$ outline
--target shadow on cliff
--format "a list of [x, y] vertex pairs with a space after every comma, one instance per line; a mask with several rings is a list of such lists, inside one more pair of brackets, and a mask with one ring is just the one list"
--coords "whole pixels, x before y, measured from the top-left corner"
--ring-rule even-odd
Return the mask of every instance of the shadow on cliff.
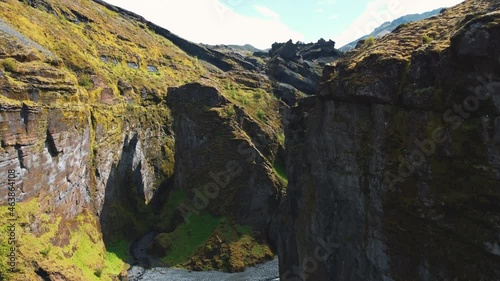
[[[134, 262], [130, 254], [130, 249], [132, 242], [149, 232], [153, 227], [156, 217], [154, 210], [160, 209], [163, 203], [162, 198], [166, 197], [166, 190], [169, 185], [170, 179], [160, 184], [149, 204], [146, 204], [145, 185], [142, 170], [143, 163], [142, 162], [141, 152], [138, 148], [139, 140], [137, 134], [130, 138], [126, 137], [122, 149], [121, 157], [118, 163], [112, 165], [109, 177], [106, 184], [103, 207], [100, 216], [101, 228], [105, 245], [108, 252], [114, 253], [122, 260], [129, 263]], [[99, 171], [96, 171], [96, 177], [100, 178]]]

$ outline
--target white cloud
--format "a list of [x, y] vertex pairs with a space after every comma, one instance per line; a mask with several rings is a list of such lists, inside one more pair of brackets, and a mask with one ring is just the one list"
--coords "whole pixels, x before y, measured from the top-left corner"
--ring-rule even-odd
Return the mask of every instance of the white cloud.
[[368, 3], [363, 13], [350, 24], [349, 27], [342, 32], [331, 37], [331, 39], [335, 41], [337, 46], [342, 46], [364, 35], [371, 33], [376, 28], [387, 21], [391, 21], [397, 18], [408, 14], [421, 13], [442, 7], [449, 7], [457, 4], [463, 2], [463, 0], [421, 0], [417, 1], [397, 0], [374, 0]]
[[337, 3], [337, 0], [321, 0], [319, 3], [322, 5], [333, 5]]
[[324, 13], [324, 9], [320, 8], [316, 8], [318, 9], [314, 9], [313, 12], [317, 14], [323, 14]]
[[338, 20], [339, 19], [339, 15], [335, 13], [334, 13], [327, 19], [334, 21]]
[[254, 8], [257, 12], [258, 12], [263, 16], [270, 19], [277, 20], [280, 18], [279, 14], [272, 10], [264, 6], [259, 5], [255, 5]]
[[268, 18], [264, 19], [256, 18], [240, 15], [231, 8], [223, 4], [218, 0], [143, 0], [139, 1], [119, 0], [105, 0], [111, 4], [119, 6], [132, 11], [184, 38], [197, 43], [214, 44], [245, 44], [250, 43], [259, 48], [270, 48], [273, 42], [284, 42], [290, 39], [303, 41], [304, 35], [294, 31], [289, 28], [279, 19], [279, 15], [268, 8], [260, 6], [257, 10]]

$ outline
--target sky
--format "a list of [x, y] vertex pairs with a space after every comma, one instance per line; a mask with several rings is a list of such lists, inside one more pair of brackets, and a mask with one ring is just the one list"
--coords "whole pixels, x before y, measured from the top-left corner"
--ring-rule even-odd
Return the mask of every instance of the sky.
[[464, 1], [462, 0], [307, 0], [127, 0], [104, 0], [109, 3], [129, 10], [141, 15], [147, 19], [190, 41], [214, 45], [219, 44], [235, 44], [239, 45], [250, 44], [261, 49], [268, 49], [275, 42], [285, 42], [289, 40], [307, 42], [315, 42], [321, 38], [336, 41], [336, 47], [340, 47], [372, 31], [383, 23], [408, 14], [421, 13], [443, 7], [449, 7]]

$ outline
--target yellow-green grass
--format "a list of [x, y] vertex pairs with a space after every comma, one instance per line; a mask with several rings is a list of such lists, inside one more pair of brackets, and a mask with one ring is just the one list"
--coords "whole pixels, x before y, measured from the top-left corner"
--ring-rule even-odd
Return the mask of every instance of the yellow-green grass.
[[160, 244], [167, 248], [167, 252], [166, 256], [162, 258], [162, 261], [172, 266], [184, 268], [210, 270], [215, 269], [231, 271], [240, 271], [247, 267], [264, 261], [269, 259], [274, 255], [267, 244], [254, 238], [254, 234], [250, 226], [243, 226], [235, 224], [231, 219], [224, 217], [216, 217], [206, 214], [192, 214], [184, 223], [179, 226], [171, 233], [164, 233], [159, 235]]
[[282, 163], [278, 161], [275, 161], [273, 165], [273, 169], [275, 173], [283, 184], [286, 186], [288, 183], [288, 178], [286, 170]]
[[[41, 212], [38, 199], [34, 199], [28, 202], [19, 202], [16, 207], [16, 229], [18, 264], [16, 273], [10, 273], [7, 264], [7, 255], [10, 249], [6, 243], [0, 243], [0, 274], [7, 280], [29, 280], [37, 278], [34, 271], [33, 262], [37, 262], [40, 267], [49, 272], [59, 272], [71, 280], [111, 280], [128, 266], [113, 252], [107, 253], [97, 223], [96, 217], [86, 211], [71, 221], [65, 221], [60, 217]], [[6, 206], [1, 206], [5, 209], [0, 212], [1, 221], [4, 225], [10, 217]], [[67, 236], [67, 245], [54, 245], [53, 242], [62, 236]], [[2, 228], [0, 235], [1, 241], [7, 241], [7, 230]], [[36, 233], [30, 228], [36, 225], [40, 227], [40, 233]]]
[[167, 255], [162, 260], [170, 265], [178, 266], [189, 261], [190, 258], [194, 256], [196, 250], [200, 247], [204, 246], [217, 226], [221, 223], [222, 219], [213, 217], [209, 215], [200, 215], [194, 214], [189, 217], [187, 222], [179, 226], [174, 232], [169, 235], [169, 238], [174, 241]]

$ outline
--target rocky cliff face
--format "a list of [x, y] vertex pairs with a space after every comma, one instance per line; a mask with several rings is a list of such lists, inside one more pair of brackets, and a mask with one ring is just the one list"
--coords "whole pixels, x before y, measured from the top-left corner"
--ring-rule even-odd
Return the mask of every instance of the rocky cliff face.
[[[167, 260], [187, 267], [242, 270], [246, 265], [273, 258], [268, 244], [276, 240], [277, 233], [268, 222], [276, 216], [278, 200], [284, 186], [273, 168], [276, 161], [283, 162], [283, 139], [279, 112], [282, 104], [266, 92], [272, 86], [246, 62], [186, 41], [136, 15], [99, 1], [14, 1], [0, 1], [0, 176], [3, 182], [15, 174], [14, 191], [0, 188], [1, 223], [14, 219], [16, 231], [0, 230], [0, 280], [113, 280], [128, 267], [126, 262], [131, 262], [129, 247], [133, 240], [153, 230], [169, 236], [172, 244], [181, 245], [185, 236], [174, 237], [177, 232], [198, 232], [188, 221], [208, 217], [214, 224], [203, 229], [204, 234], [187, 240], [188, 249], [181, 258]], [[241, 173], [220, 190], [220, 197], [214, 197], [208, 206], [197, 210], [195, 217], [187, 216], [178, 207], [197, 199], [196, 190], [211, 182], [224, 183], [233, 168]], [[224, 242], [224, 263], [189, 262], [191, 257], [213, 254], [205, 248]], [[13, 251], [7, 242], [11, 233], [15, 233], [16, 247]], [[228, 227], [233, 230], [227, 238], [219, 234]], [[16, 256], [15, 265], [8, 265], [10, 253]], [[8, 213], [9, 201], [17, 204]], [[204, 99], [206, 95], [215, 97], [216, 102]], [[232, 167], [231, 163], [239, 163], [241, 167]], [[253, 248], [257, 254], [249, 255]]]
[[[179, 88], [171, 89], [167, 100], [173, 109], [174, 123], [174, 132], [176, 137], [175, 188], [182, 188], [192, 191], [205, 192], [207, 198], [214, 197], [207, 207], [215, 214], [224, 215], [235, 214], [237, 221], [242, 224], [254, 226], [258, 229], [266, 229], [276, 211], [280, 190], [284, 188], [273, 171], [273, 164], [277, 159], [279, 147], [276, 139], [277, 133], [270, 127], [262, 127], [239, 107], [231, 103], [214, 88], [197, 84], [190, 84]], [[207, 177], [202, 175], [209, 175], [211, 180], [206, 183]]]
[[[16, 232], [17, 246], [14, 252], [17, 256], [14, 274], [10, 274], [11, 269], [3, 259], [0, 272], [1, 276], [10, 280], [40, 276], [60, 280], [88, 280], [98, 272], [105, 276], [117, 275], [122, 268], [104, 269], [107, 247], [104, 243], [121, 236], [130, 238], [140, 234], [146, 224], [140, 221], [141, 214], [136, 211], [152, 198], [155, 189], [162, 180], [170, 176], [168, 169], [162, 169], [162, 165], [173, 167], [173, 160], [162, 154], [161, 147], [167, 143], [169, 137], [157, 120], [164, 120], [168, 124], [168, 110], [151, 104], [146, 111], [140, 106], [131, 104], [127, 106], [114, 98], [112, 90], [104, 83], [101, 75], [85, 75], [89, 84], [87, 90], [81, 86], [83, 80], [75, 79], [75, 70], [64, 66], [60, 61], [67, 59], [64, 55], [46, 49], [2, 22], [0, 27], [3, 69], [0, 79], [2, 88], [1, 107], [1, 139], [0, 175], [7, 180], [9, 169], [16, 172], [14, 197], [5, 188], [0, 193], [3, 208], [11, 197], [16, 200], [12, 216], [2, 211], [2, 222], [13, 218], [18, 225]], [[2, 242], [2, 256], [11, 252], [6, 243]], [[7, 7], [4, 11], [15, 8], [33, 9], [20, 4]], [[95, 249], [85, 248], [85, 243], [96, 243]], [[86, 255], [90, 258], [78, 264], [74, 259], [79, 259]], [[8, 233], [2, 231], [2, 238], [5, 242]], [[64, 255], [66, 259], [52, 259]]]
[[[282, 280], [498, 280], [500, 275], [499, 230], [500, 211], [498, 207], [500, 179], [500, 122], [498, 98], [500, 94], [500, 55], [499, 51], [500, 37], [499, 4], [495, 1], [467, 1], [436, 17], [407, 25], [376, 41], [372, 47], [365, 46], [326, 68], [319, 96], [305, 100], [288, 114], [286, 143], [289, 184], [282, 212], [283, 225], [280, 246], [280, 268]], [[423, 35], [433, 37], [432, 43], [422, 39]]]
[[[156, 240], [156, 247], [162, 252], [172, 252], [172, 244], [169, 239], [201, 214], [208, 213], [220, 218], [228, 218], [236, 225], [253, 227], [255, 239], [244, 247], [262, 247], [255, 244], [259, 241], [277, 241], [277, 216], [279, 201], [286, 186], [273, 169], [277, 162], [283, 163], [283, 148], [277, 139], [278, 133], [270, 126], [262, 126], [239, 106], [232, 102], [212, 86], [194, 83], [169, 89], [167, 104], [172, 109], [173, 123], [173, 133], [175, 137], [175, 156], [174, 181], [168, 192], [172, 194], [186, 194], [188, 199], [178, 206], [172, 214], [172, 224], [165, 224], [159, 227], [160, 234]], [[213, 224], [215, 230], [212, 237], [207, 237], [209, 246], [198, 250], [190, 260], [190, 266], [195, 269], [206, 268], [218, 263], [225, 269], [231, 271], [238, 271], [243, 269], [238, 255], [244, 254], [246, 263], [251, 264], [271, 258], [269, 249], [265, 255], [254, 255], [238, 249], [237, 245], [243, 241], [227, 235], [233, 230], [224, 229], [225, 222]], [[167, 263], [173, 263], [172, 259], [166, 258]], [[168, 208], [163, 211], [170, 214]], [[239, 231], [237, 226], [234, 230]]]

